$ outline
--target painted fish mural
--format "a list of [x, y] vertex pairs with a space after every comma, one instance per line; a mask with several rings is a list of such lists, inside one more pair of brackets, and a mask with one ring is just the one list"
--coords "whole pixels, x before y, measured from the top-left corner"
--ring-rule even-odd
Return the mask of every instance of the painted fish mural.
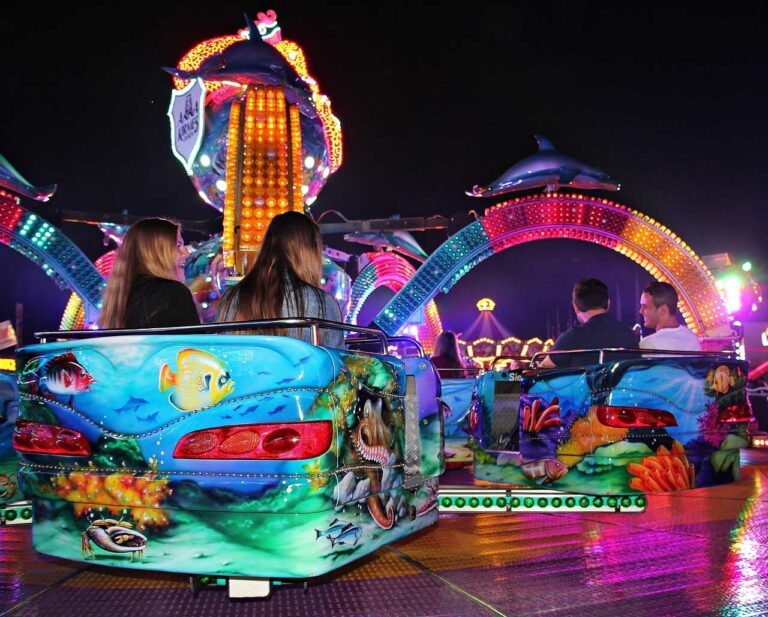
[[174, 406], [183, 411], [193, 411], [203, 409], [215, 405], [234, 391], [235, 384], [225, 363], [215, 356], [207, 352], [195, 349], [184, 349], [178, 353], [176, 361], [178, 368], [177, 373], [173, 373], [169, 365], [165, 364], [161, 367], [159, 387], [162, 393], [174, 387], [174, 392], [170, 396], [170, 401]]
[[42, 358], [34, 358], [25, 364], [20, 380], [35, 379], [40, 373], [42, 377], [38, 382], [41, 388], [56, 394], [73, 396], [91, 390], [90, 386], [96, 382], [71, 351], [66, 352], [48, 361]]
[[[443, 471], [441, 419], [435, 372], [424, 358], [400, 358], [317, 347], [300, 340], [276, 336], [203, 334], [115, 337], [31, 346], [18, 351], [18, 367], [38, 362], [19, 385], [20, 417], [29, 431], [49, 435], [64, 434], [89, 448], [77, 457], [20, 449], [19, 481], [35, 506], [33, 542], [39, 552], [78, 561], [91, 560], [114, 567], [224, 576], [307, 578], [331, 571], [437, 522], [438, 475]], [[79, 400], [75, 411], [43, 388], [44, 367], [67, 352], [82, 360], [100, 387]], [[416, 396], [406, 399], [406, 374], [416, 386]], [[215, 411], [187, 413], [215, 405]], [[323, 446], [312, 449], [323, 434]]]
[[[746, 446], [745, 429], [750, 415], [746, 392], [747, 363], [729, 358], [703, 355], [699, 356], [630, 359], [577, 369], [540, 371], [523, 376], [517, 419], [502, 417], [509, 410], [501, 407], [496, 411], [495, 399], [500, 373], [490, 371], [479, 378], [475, 403], [476, 426], [472, 427], [476, 479], [506, 484], [546, 485], [557, 490], [602, 495], [675, 491], [727, 483], [739, 478], [739, 449]], [[500, 432], [513, 425], [516, 439]], [[507, 379], [518, 378], [512, 371]]]

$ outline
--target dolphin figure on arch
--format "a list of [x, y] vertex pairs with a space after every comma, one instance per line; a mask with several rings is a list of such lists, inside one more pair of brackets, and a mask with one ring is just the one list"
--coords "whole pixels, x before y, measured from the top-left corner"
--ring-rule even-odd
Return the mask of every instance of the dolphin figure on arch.
[[491, 197], [506, 193], [541, 187], [545, 187], [545, 192], [555, 192], [560, 186], [578, 189], [588, 189], [619, 190], [620, 186], [605, 171], [585, 164], [567, 155], [559, 153], [548, 139], [539, 135], [535, 135], [539, 148], [538, 152], [523, 159], [508, 169], [503, 175], [487, 186], [476, 185], [465, 194], [474, 197]]

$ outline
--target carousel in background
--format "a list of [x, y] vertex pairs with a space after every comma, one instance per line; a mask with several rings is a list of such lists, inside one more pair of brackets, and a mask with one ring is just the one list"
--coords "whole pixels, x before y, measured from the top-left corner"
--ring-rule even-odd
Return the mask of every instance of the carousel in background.
[[530, 357], [541, 351], [547, 351], [555, 342], [551, 339], [543, 340], [537, 337], [531, 338], [526, 340], [515, 337], [509, 329], [497, 319], [493, 313], [496, 304], [491, 298], [482, 298], [476, 304], [479, 314], [469, 326], [464, 329], [459, 339], [459, 345], [463, 355], [481, 368], [487, 369], [495, 358], [502, 356], [525, 356]]

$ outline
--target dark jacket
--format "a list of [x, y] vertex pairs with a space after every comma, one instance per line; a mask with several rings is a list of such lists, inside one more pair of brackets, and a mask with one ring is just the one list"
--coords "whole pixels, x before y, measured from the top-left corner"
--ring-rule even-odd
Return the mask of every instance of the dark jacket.
[[180, 326], [199, 325], [200, 319], [191, 292], [182, 282], [150, 276], [140, 276], [135, 281], [130, 291], [126, 313], [126, 328], [154, 328]]

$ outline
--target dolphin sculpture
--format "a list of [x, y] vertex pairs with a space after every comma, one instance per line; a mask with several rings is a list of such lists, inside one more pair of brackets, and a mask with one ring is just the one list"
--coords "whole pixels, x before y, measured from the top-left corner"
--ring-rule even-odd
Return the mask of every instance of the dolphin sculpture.
[[[359, 232], [352, 232], [344, 235], [344, 240], [352, 242], [371, 246], [378, 250], [389, 250], [412, 258], [423, 263], [428, 256], [410, 232], [399, 230], [395, 231]], [[394, 215], [389, 218], [399, 218], [399, 215]]]
[[29, 198], [44, 202], [49, 200], [58, 187], [55, 184], [41, 187], [36, 187], [30, 184], [11, 164], [11, 163], [0, 154], [0, 187], [4, 188]]
[[562, 186], [579, 189], [588, 189], [619, 190], [620, 186], [605, 172], [599, 169], [585, 164], [569, 156], [559, 153], [550, 141], [539, 135], [535, 135], [539, 148], [538, 152], [523, 159], [511, 167], [500, 177], [488, 186], [475, 185], [471, 191], [466, 191], [467, 196], [478, 197], [491, 197], [510, 192], [525, 190], [537, 187], [546, 187], [545, 192], [553, 192]]
[[233, 44], [222, 51], [205, 59], [197, 69], [190, 71], [172, 67], [163, 67], [163, 70], [180, 79], [189, 80], [200, 78], [204, 81], [233, 82], [242, 85], [252, 85], [256, 84], [278, 86], [282, 88], [289, 102], [296, 104], [304, 115], [311, 118], [316, 117], [317, 113], [312, 102], [312, 94], [309, 84], [302, 79], [277, 49], [263, 41], [254, 22], [245, 14], [250, 38]]

